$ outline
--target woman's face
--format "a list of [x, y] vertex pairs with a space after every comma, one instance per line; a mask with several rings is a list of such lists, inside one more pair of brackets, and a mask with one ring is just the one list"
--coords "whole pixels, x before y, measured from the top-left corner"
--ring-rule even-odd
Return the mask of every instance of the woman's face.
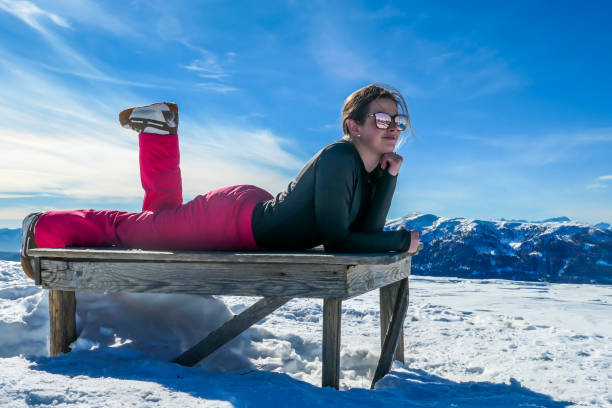
[[[385, 153], [393, 152], [400, 135], [400, 131], [393, 122], [387, 129], [379, 129], [376, 125], [376, 119], [372, 116], [367, 116], [359, 128], [360, 137], [354, 138], [359, 140], [360, 144], [366, 147], [374, 153], [381, 155]], [[388, 114], [393, 117], [398, 113], [397, 105], [394, 100], [387, 98], [378, 98], [369, 103], [368, 115], [374, 113], [383, 112]]]

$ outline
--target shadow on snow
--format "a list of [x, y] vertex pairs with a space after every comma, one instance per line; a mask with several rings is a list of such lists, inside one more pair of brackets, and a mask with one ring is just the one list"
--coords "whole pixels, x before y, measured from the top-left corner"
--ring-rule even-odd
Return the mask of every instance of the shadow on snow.
[[55, 357], [30, 357], [32, 369], [70, 377], [113, 378], [156, 383], [173, 391], [187, 393], [194, 397], [209, 400], [226, 401], [237, 407], [273, 406], [289, 402], [295, 407], [340, 406], [344, 407], [381, 406], [432, 407], [445, 406], [468, 407], [566, 407], [572, 403], [553, 400], [550, 396], [532, 391], [513, 379], [507, 385], [488, 382], [456, 382], [419, 370], [412, 370], [396, 362], [391, 373], [381, 380], [374, 391], [358, 388], [339, 391], [328, 388], [321, 388], [293, 378], [286, 374], [262, 371], [251, 369], [231, 372], [207, 371], [197, 368], [191, 368], [157, 360], [146, 360], [141, 354], [119, 350], [102, 349], [90, 351], [78, 351]]

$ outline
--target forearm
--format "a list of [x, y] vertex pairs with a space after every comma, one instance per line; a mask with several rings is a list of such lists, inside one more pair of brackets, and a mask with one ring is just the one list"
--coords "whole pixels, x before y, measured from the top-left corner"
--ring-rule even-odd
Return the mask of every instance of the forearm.
[[352, 232], [343, 240], [339, 242], [324, 242], [324, 247], [326, 252], [347, 253], [385, 252], [392, 251], [404, 252], [409, 249], [411, 241], [411, 235], [409, 231], [403, 230], [397, 231], [384, 231], [368, 233], [362, 232]]
[[397, 181], [397, 176], [390, 175], [387, 171], [383, 171], [383, 175], [375, 185], [375, 192], [370, 205], [368, 212], [365, 214], [362, 225], [362, 231], [371, 233], [382, 231], [385, 224], [387, 215], [390, 208]]

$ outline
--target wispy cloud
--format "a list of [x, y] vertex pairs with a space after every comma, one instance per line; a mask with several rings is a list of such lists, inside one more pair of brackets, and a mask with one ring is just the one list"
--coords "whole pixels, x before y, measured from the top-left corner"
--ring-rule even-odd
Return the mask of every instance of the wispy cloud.
[[66, 72], [88, 79], [108, 80], [111, 78], [101, 71], [85, 57], [66, 43], [61, 36], [56, 34], [48, 27], [47, 21], [52, 21], [54, 25], [64, 28], [70, 27], [65, 19], [55, 14], [41, 9], [33, 3], [26, 1], [0, 0], [0, 7], [17, 17], [29, 26], [37, 31], [47, 42], [57, 54], [59, 58], [54, 59], [54, 65], [59, 65], [58, 69], [62, 69]]
[[65, 28], [70, 28], [70, 26], [65, 19], [53, 13], [41, 9], [35, 4], [29, 1], [19, 0], [0, 0], [0, 8], [20, 19], [28, 25], [41, 33], [47, 35], [49, 34], [46, 28], [44, 27], [45, 21], [51, 21], [56, 25]]
[[454, 84], [455, 91], [459, 94], [460, 99], [468, 100], [509, 90], [520, 88], [527, 84], [528, 80], [509, 69], [508, 63], [501, 58], [496, 51], [487, 47], [476, 46], [472, 48], [460, 48], [454, 52], [444, 52], [445, 58], [439, 59], [432, 66], [439, 65], [439, 77], [444, 78], [444, 86], [450, 83]]
[[[174, 89], [178, 86], [187, 87], [187, 83], [180, 83], [180, 81], [161, 81], [153, 78], [148, 82], [117, 77], [104, 71], [104, 65], [96, 60], [94, 55], [85, 53], [69, 44], [65, 37], [67, 27], [72, 31], [76, 28], [95, 27], [132, 41], [142, 36], [139, 32], [126, 23], [115, 18], [99, 5], [88, 0], [61, 2], [53, 2], [48, 5], [58, 9], [69, 17], [43, 9], [28, 1], [0, 0], [0, 10], [4, 10], [18, 18], [41, 35], [44, 40], [48, 43], [53, 54], [46, 63], [43, 57], [32, 59], [12, 55], [6, 50], [0, 49], [0, 55], [7, 66], [12, 66], [17, 71], [23, 66], [35, 65], [48, 71], [70, 75], [82, 79], [132, 87], [167, 89]], [[69, 24], [69, 20], [73, 20], [76, 24]]]
[[221, 65], [216, 55], [204, 49], [198, 49], [202, 55], [201, 58], [193, 60], [189, 65], [183, 66], [185, 69], [196, 72], [199, 77], [213, 79], [220, 79], [228, 77], [229, 75]]
[[[25, 67], [10, 70], [6, 61], [0, 64], [0, 86], [3, 90], [3, 99], [0, 103], [0, 119], [3, 124], [0, 141], [0, 196], [8, 200], [30, 197], [52, 196], [68, 203], [72, 200], [139, 200], [142, 196], [139, 177], [137, 137], [134, 133], [120, 128], [116, 121], [117, 112], [129, 101], [142, 100], [128, 90], [99, 85], [88, 87], [68, 87], [51, 75]], [[290, 141], [265, 129], [246, 129], [226, 124], [232, 121], [187, 118], [181, 121], [181, 153], [185, 199], [222, 186], [237, 184], [256, 184], [273, 193], [282, 190], [303, 162], [287, 150], [295, 147]], [[0, 219], [21, 218], [33, 209], [27, 205], [19, 208], [0, 208]]]
[[[129, 38], [132, 39], [140, 39], [145, 37], [139, 28], [144, 23], [133, 17], [130, 12], [126, 12], [127, 8], [122, 8], [122, 12], [118, 12], [118, 5], [105, 2], [98, 2], [94, 0], [69, 0], [57, 1], [46, 2], [47, 7], [57, 13], [72, 21], [77, 28], [90, 30], [95, 29], [117, 36], [121, 39]], [[145, 31], [148, 35], [151, 31]]]
[[409, 24], [380, 32], [380, 26], [389, 18], [401, 16], [402, 11], [386, 6], [378, 10], [352, 10], [346, 13], [345, 24], [340, 24], [332, 11], [312, 15], [310, 49], [315, 60], [328, 75], [344, 80], [381, 81], [395, 84], [411, 97], [426, 98], [452, 94], [453, 98], [468, 100], [520, 88], [529, 83], [528, 79], [513, 71], [508, 61], [504, 60], [496, 50], [476, 44], [467, 39], [455, 39], [453, 43], [435, 41], [418, 34], [411, 29]]
[[224, 94], [235, 91], [240, 90], [235, 87], [214, 82], [204, 82], [195, 84], [196, 87], [204, 91], [208, 91], [220, 93]]
[[612, 175], [605, 175], [597, 177], [595, 181], [587, 185], [586, 188], [590, 190], [607, 190], [608, 186], [607, 182], [612, 180]]
[[334, 17], [326, 13], [321, 12], [312, 16], [310, 48], [315, 61], [332, 77], [348, 80], [371, 80], [371, 78], [382, 77], [383, 68], [379, 66], [376, 59], [371, 57], [366, 47], [359, 46], [350, 28], [340, 25]]
[[200, 56], [193, 60], [187, 65], [181, 65], [181, 67], [193, 72], [199, 77], [212, 81], [197, 83], [196, 86], [200, 89], [207, 91], [222, 93], [232, 92], [239, 89], [222, 81], [227, 80], [231, 75], [226, 66], [233, 64], [237, 54], [233, 52], [227, 52], [222, 60], [214, 53], [201, 47], [197, 46], [182, 38], [179, 42], [188, 48], [197, 52]]
[[506, 163], [511, 166], [520, 165], [540, 167], [570, 159], [575, 156], [576, 149], [581, 146], [596, 145], [600, 144], [605, 145], [612, 142], [612, 128], [588, 128], [571, 131], [554, 131], [542, 133], [537, 133], [496, 136], [483, 136], [471, 134], [464, 134], [454, 131], [442, 131], [436, 132], [442, 136], [467, 141], [480, 147], [486, 146], [495, 150], [498, 154], [502, 153], [507, 160], [490, 161], [499, 165]]

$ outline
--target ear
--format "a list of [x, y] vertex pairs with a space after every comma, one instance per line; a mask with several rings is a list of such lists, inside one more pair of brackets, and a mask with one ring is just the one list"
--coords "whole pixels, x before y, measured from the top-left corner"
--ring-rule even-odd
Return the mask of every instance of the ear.
[[355, 136], [360, 133], [360, 126], [356, 121], [352, 119], [348, 119], [346, 123], [347, 125], [347, 127], [351, 136]]

